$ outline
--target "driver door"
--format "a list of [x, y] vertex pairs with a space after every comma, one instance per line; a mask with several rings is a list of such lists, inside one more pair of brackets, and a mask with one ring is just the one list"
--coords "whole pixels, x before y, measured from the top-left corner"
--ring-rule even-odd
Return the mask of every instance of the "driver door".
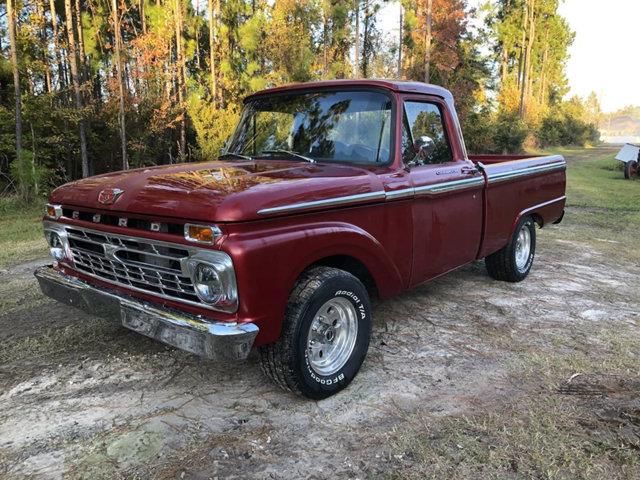
[[414, 228], [414, 251], [411, 283], [414, 285], [435, 277], [475, 259], [480, 246], [483, 216], [482, 190], [484, 186], [484, 178], [471, 162], [465, 158], [463, 153], [456, 154], [449, 139], [455, 132], [453, 119], [448, 116], [446, 105], [439, 99], [428, 100], [423, 97], [408, 97], [404, 99], [402, 138], [402, 158], [410, 174], [415, 193], [412, 212]]

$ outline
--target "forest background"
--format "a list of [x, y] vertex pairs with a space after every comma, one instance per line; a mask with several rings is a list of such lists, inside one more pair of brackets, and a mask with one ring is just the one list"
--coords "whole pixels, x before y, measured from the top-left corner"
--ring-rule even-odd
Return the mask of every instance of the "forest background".
[[[126, 168], [215, 158], [236, 124], [244, 95], [266, 87], [320, 79], [353, 78], [394, 78], [423, 81], [444, 86], [453, 92], [470, 152], [501, 153], [559, 146], [597, 144], [603, 115], [595, 92], [585, 98], [569, 97], [566, 66], [574, 34], [559, 11], [559, 0], [493, 0], [473, 8], [464, 0], [4, 0], [0, 5], [0, 195], [16, 194], [31, 200], [57, 185], [84, 176]], [[381, 15], [391, 7], [399, 10], [395, 39], [383, 30]]]

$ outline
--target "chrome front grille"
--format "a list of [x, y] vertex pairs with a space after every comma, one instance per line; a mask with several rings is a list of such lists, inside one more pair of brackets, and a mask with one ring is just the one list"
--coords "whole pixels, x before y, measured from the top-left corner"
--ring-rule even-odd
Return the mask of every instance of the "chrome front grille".
[[128, 237], [71, 226], [65, 227], [73, 260], [73, 265], [78, 271], [111, 283], [158, 295], [170, 299], [202, 305], [196, 293], [190, 276], [182, 271], [181, 260], [186, 258], [193, 252], [189, 247], [139, 238]]

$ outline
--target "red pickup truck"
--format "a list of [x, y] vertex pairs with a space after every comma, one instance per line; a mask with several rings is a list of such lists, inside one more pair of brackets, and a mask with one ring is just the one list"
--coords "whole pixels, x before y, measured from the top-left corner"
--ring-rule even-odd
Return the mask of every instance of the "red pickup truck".
[[257, 346], [264, 372], [282, 387], [309, 398], [322, 399], [346, 387], [356, 375], [367, 353], [372, 322], [371, 297], [387, 298], [478, 259], [484, 259], [490, 277], [515, 283], [525, 278], [532, 267], [536, 244], [536, 229], [562, 220], [565, 202], [565, 160], [559, 156], [469, 156], [466, 152], [451, 93], [443, 88], [414, 82], [361, 80], [316, 82], [270, 89], [248, 96], [238, 125], [218, 161], [160, 166], [105, 174], [66, 184], [51, 193], [43, 228], [55, 262], [34, 272], [44, 293], [58, 300], [119, 321], [128, 328], [184, 350], [217, 361], [242, 360]]

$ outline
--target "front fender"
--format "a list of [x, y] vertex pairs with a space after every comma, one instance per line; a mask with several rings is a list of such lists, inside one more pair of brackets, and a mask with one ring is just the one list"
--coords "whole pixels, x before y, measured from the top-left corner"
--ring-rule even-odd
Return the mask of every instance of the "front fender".
[[232, 256], [236, 273], [240, 301], [239, 320], [255, 322], [261, 329], [256, 344], [267, 343], [278, 339], [282, 320], [290, 293], [299, 275], [311, 265], [325, 258], [338, 255], [350, 256], [361, 262], [370, 272], [382, 297], [388, 297], [403, 290], [402, 275], [382, 244], [368, 232], [352, 224], [341, 222], [312, 222], [289, 226], [272, 227], [266, 224], [261, 228], [252, 228], [246, 232], [230, 232], [221, 248]]

